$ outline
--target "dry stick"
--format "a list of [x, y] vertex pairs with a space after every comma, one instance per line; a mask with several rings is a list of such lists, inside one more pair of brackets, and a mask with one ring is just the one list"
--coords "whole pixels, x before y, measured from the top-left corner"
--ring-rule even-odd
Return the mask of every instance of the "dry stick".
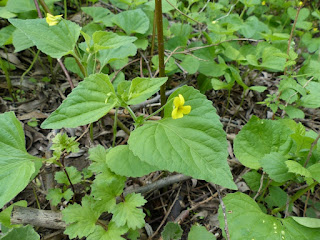
[[265, 173], [264, 171], [263, 173], [260, 180], [260, 185], [258, 191], [254, 197], [253, 200], [255, 200], [260, 194], [263, 186], [263, 182]]
[[305, 217], [308, 203], [310, 196], [310, 190], [308, 190], [307, 194], [307, 198], [306, 199], [303, 213], [303, 217]]
[[152, 235], [152, 236], [147, 239], [150, 240], [155, 236], [156, 236], [163, 225], [171, 212], [172, 209], [175, 203], [178, 199], [181, 188], [182, 187], [180, 187], [173, 202], [170, 207], [163, 219], [160, 224], [156, 230]]
[[306, 167], [312, 155], [312, 151], [315, 146], [317, 143], [320, 137], [320, 132], [317, 137], [312, 144], [309, 151], [306, 161], [304, 164], [304, 167]]
[[219, 198], [220, 204], [223, 212], [224, 220], [225, 226], [224, 224], [224, 229], [228, 240], [230, 240], [230, 236], [228, 226], [226, 212], [226, 208], [223, 201], [220, 193], [219, 186], [217, 186], [213, 184], [210, 184], [214, 186], [217, 191]]
[[[12, 211], [11, 220], [11, 224], [30, 224], [34, 226], [37, 226], [54, 229], [65, 229], [66, 225], [62, 220], [61, 212], [57, 211], [43, 210], [25, 207], [14, 206], [14, 210]], [[186, 176], [181, 174], [170, 176], [148, 185], [137, 188], [123, 191], [124, 197], [128, 194], [133, 192], [140, 193], [146, 193], [153, 190], [162, 188], [169, 185], [190, 179], [191, 177]]]
[[[156, 26], [157, 30], [158, 48], [159, 68], [159, 77], [165, 77], [165, 73], [164, 54], [164, 48], [163, 31], [162, 12], [162, 0], [155, 0], [155, 10]], [[166, 87], [166, 83], [164, 83], [160, 88], [160, 93], [161, 107], [165, 105], [166, 101], [166, 97], [165, 93]], [[163, 118], [164, 112], [162, 110], [161, 115]]]

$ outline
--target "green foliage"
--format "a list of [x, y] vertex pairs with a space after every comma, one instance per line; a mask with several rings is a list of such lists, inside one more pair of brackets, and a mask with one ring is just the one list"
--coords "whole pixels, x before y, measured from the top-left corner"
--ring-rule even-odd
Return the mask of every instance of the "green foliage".
[[126, 196], [124, 202], [118, 203], [111, 211], [113, 214], [113, 219], [118, 227], [121, 227], [125, 225], [134, 230], [143, 227], [145, 223], [144, 220], [145, 215], [142, 210], [136, 207], [140, 207], [146, 203], [146, 200], [139, 194], [131, 193]]
[[27, 186], [27, 185], [38, 172], [41, 166], [41, 160], [38, 158], [31, 155], [26, 151], [24, 133], [20, 123], [13, 112], [8, 112], [6, 113], [0, 114], [0, 123], [1, 127], [0, 132], [0, 188], [4, 194], [0, 194], [0, 206], [1, 208]]
[[168, 222], [164, 228], [161, 234], [163, 240], [177, 240], [181, 239], [183, 232], [183, 231], [179, 224], [177, 223], [172, 222]]
[[[263, 213], [257, 203], [248, 196], [239, 192], [238, 193], [228, 194], [223, 200], [226, 207], [226, 213], [228, 221], [228, 227], [231, 240], [232, 239], [282, 239], [283, 236], [286, 239], [317, 239], [320, 233], [320, 228], [312, 228], [298, 224], [291, 217], [283, 219], [274, 217]], [[219, 210], [219, 221], [223, 230], [224, 228], [224, 221], [221, 207]], [[312, 226], [317, 226], [316, 224]]]
[[193, 225], [188, 235], [188, 240], [195, 240], [199, 239], [206, 240], [214, 240], [216, 239], [214, 235], [207, 230], [204, 226]]
[[32, 226], [28, 225], [20, 228], [13, 228], [0, 238], [3, 240], [21, 239], [28, 240], [40, 240], [40, 236], [37, 233], [33, 228]]
[[51, 201], [52, 204], [56, 206], [60, 203], [62, 199], [66, 199], [64, 200], [68, 201], [72, 198], [73, 194], [72, 190], [71, 189], [67, 189], [64, 193], [60, 188], [56, 188], [54, 189], [49, 189], [47, 194], [46, 199]]
[[[226, 161], [227, 155], [227, 143], [222, 127], [215, 110], [206, 98], [196, 90], [190, 87], [182, 87], [174, 92], [169, 98], [168, 101], [180, 94], [184, 96], [186, 105], [190, 105], [192, 109], [190, 113], [181, 119], [171, 119], [172, 105], [165, 108], [165, 115], [163, 120], [147, 122], [142, 126], [133, 131], [129, 139], [129, 147], [132, 152], [142, 160], [161, 169], [180, 172], [194, 177], [212, 182], [233, 189], [237, 189], [232, 180], [232, 177]], [[165, 151], [159, 151], [160, 149]]]
[[[81, 182], [82, 177], [81, 174], [75, 167], [71, 166], [72, 167], [65, 167], [66, 172], [67, 172], [69, 177], [72, 184], [76, 184], [80, 182]], [[63, 172], [56, 172], [55, 176], [55, 180], [57, 181], [57, 183], [68, 185], [66, 186], [70, 185], [70, 183], [67, 177], [65, 172], [61, 171]]]
[[63, 56], [73, 53], [76, 43], [80, 34], [80, 27], [76, 24], [70, 21], [62, 20], [59, 24], [54, 26], [50, 26], [47, 24], [45, 19], [29, 19], [25, 20], [17, 19], [10, 19], [11, 24], [13, 25], [25, 34], [33, 43], [39, 49], [46, 54], [54, 58], [60, 58]]
[[27, 202], [25, 200], [21, 200], [21, 201], [16, 202], [11, 205], [5, 209], [0, 213], [0, 222], [2, 226], [9, 228], [13, 228], [20, 227], [20, 225], [15, 225], [11, 224], [10, 219], [11, 213], [14, 206], [18, 206], [27, 207]]

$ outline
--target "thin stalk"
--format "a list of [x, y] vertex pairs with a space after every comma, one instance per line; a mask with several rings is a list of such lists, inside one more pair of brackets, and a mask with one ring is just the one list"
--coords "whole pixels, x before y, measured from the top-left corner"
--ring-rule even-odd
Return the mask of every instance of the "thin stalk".
[[15, 103], [16, 99], [17, 100], [15, 96], [12, 91], [12, 85], [9, 73], [6, 65], [0, 56], [0, 66], [3, 71], [5, 75], [6, 81], [8, 86], [8, 90], [10, 95]]
[[67, 19], [67, 0], [64, 0], [64, 18]]
[[29, 73], [29, 72], [33, 67], [39, 55], [40, 51], [41, 50], [38, 50], [34, 57], [32, 62], [29, 67], [21, 76], [20, 80], [20, 84], [22, 83], [26, 74]]
[[72, 54], [76, 61], [76, 62], [80, 69], [84, 77], [87, 77], [87, 72], [85, 68], [82, 64], [79, 56], [77, 52], [75, 51], [74, 50], [73, 54]]
[[235, 118], [240, 110], [240, 109], [242, 106], [246, 95], [244, 90], [243, 94], [240, 104], [235, 113], [231, 119], [232, 120]]
[[[159, 77], [164, 77], [165, 75], [164, 53], [164, 49], [163, 32], [162, 12], [162, 0], [155, 0], [155, 13], [157, 29], [158, 48], [159, 64]], [[160, 92], [161, 106], [164, 106], [166, 101], [165, 91], [166, 89], [166, 83], [164, 83], [160, 88]], [[163, 118], [164, 113], [162, 110], [161, 115]]]
[[222, 116], [223, 118], [225, 116], [226, 112], [229, 107], [230, 100], [231, 94], [231, 89], [228, 89], [228, 92], [227, 103], [226, 107]]
[[[304, 189], [299, 190], [292, 198], [289, 203], [289, 204], [293, 203], [303, 195], [311, 189], [315, 187], [315, 186], [319, 183], [315, 181], [315, 182], [310, 185]], [[272, 211], [272, 214], [275, 214], [279, 212], [284, 210], [285, 209], [287, 204], [286, 204], [280, 208], [277, 208]]]
[[42, 18], [42, 14], [37, 0], [34, 0], [34, 1], [37, 11], [39, 18]]
[[125, 107], [125, 108], [129, 113], [135, 122], [136, 122], [137, 118], [135, 114], [132, 109], [128, 106]]
[[117, 119], [118, 109], [117, 107], [115, 113], [114, 118], [113, 133], [113, 138], [112, 147], [116, 146], [115, 145], [117, 130]]
[[[43, 1], [45, 0], [39, 0], [39, 1], [41, 5], [45, 11], [47, 13], [53, 14], [52, 13], [51, 11], [45, 2]], [[43, 17], [38, 16], [41, 18]]]
[[159, 109], [150, 115], [148, 116], [144, 119], [145, 121], [157, 114], [164, 109], [165, 106], [171, 103], [174, 99], [173, 97], [172, 99], [169, 100], [171, 101], [169, 101], [163, 106]]
[[90, 138], [93, 142], [93, 123], [91, 123], [89, 128], [89, 132]]

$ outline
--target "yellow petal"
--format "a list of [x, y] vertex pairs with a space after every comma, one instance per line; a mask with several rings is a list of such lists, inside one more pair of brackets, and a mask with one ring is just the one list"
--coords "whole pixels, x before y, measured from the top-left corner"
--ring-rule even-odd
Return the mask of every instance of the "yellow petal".
[[183, 106], [185, 102], [185, 99], [184, 98], [180, 93], [179, 96], [181, 106]]
[[191, 110], [191, 106], [187, 105], [189, 106], [183, 106], [182, 109], [182, 113], [185, 114], [189, 114]]
[[49, 13], [47, 13], [46, 22], [47, 22], [49, 26], [53, 26], [58, 24], [62, 18], [62, 15], [59, 15], [55, 16]]
[[181, 105], [180, 102], [180, 98], [179, 97], [175, 97], [174, 100], [174, 104], [175, 108], [177, 108]]
[[172, 112], [172, 118], [175, 119], [182, 118], [183, 116], [182, 111], [181, 111], [177, 108], [175, 108]]

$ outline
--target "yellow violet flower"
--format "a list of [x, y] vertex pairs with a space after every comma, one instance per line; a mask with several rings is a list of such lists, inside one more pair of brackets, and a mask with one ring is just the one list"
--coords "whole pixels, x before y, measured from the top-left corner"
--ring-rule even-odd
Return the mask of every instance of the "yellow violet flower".
[[53, 26], [58, 24], [62, 19], [62, 15], [59, 15], [55, 16], [49, 13], [47, 13], [46, 22], [47, 22], [49, 26]]
[[191, 106], [184, 106], [185, 100], [184, 98], [180, 93], [177, 98], [176, 96], [174, 99], [174, 108], [172, 112], [172, 118], [175, 119], [182, 118], [184, 114], [189, 114], [191, 110]]
[[267, 3], [264, 1], [263, 0], [261, 4], [264, 5]]

